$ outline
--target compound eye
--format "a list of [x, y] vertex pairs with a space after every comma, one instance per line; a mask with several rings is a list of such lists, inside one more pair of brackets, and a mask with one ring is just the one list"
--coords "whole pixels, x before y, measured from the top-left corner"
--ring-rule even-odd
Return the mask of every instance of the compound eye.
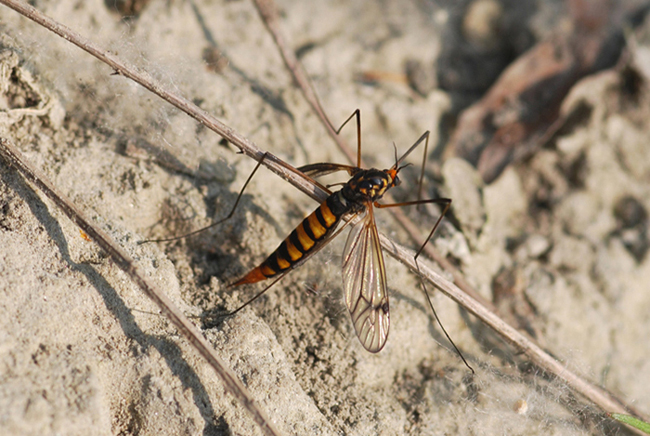
[[397, 187], [398, 186], [401, 184], [401, 179], [398, 178], [400, 177], [395, 176], [394, 180], [393, 181], [393, 186]]

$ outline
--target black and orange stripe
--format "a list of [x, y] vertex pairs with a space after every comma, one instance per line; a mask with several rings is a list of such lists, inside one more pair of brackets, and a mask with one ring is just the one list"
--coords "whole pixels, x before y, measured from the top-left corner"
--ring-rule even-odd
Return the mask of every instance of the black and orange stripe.
[[360, 170], [344, 185], [342, 189], [330, 195], [317, 209], [301, 222], [281, 244], [265, 261], [231, 286], [255, 283], [275, 276], [291, 269], [304, 260], [319, 247], [336, 228], [343, 215], [354, 212], [360, 212], [370, 203], [380, 198], [386, 190], [398, 183], [395, 169], [382, 171], [373, 169], [371, 170]]
[[307, 255], [318, 247], [336, 227], [342, 216], [349, 210], [339, 197], [340, 191], [329, 196], [317, 209], [301, 222], [281, 244], [261, 265], [251, 271], [244, 277], [231, 286], [253, 283], [273, 277], [292, 268]]

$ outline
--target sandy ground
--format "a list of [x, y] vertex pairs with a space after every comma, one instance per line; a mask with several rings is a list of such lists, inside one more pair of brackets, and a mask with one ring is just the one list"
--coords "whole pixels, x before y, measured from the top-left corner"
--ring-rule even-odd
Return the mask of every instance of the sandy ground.
[[[580, 83], [565, 105], [585, 105], [587, 115], [526, 162], [511, 167], [491, 186], [483, 186], [469, 165], [453, 159], [428, 171], [443, 175], [441, 191], [454, 199], [454, 214], [462, 232], [447, 224], [434, 244], [458, 261], [468, 280], [566, 365], [609, 389], [644, 412], [650, 413], [649, 329], [650, 261], [645, 253], [650, 171], [648, 100], [643, 74], [643, 38], [637, 51], [642, 90], [629, 97], [620, 72], [606, 72]], [[116, 238], [186, 314], [193, 317], [213, 308], [236, 308], [254, 289], [226, 290], [225, 285], [259, 263], [316, 204], [264, 169], [255, 176], [234, 219], [199, 237], [173, 243], [137, 245], [140, 239], [181, 234], [225, 216], [254, 165], [220, 138], [71, 45], [1, 6], [0, 128], [65, 194]], [[606, 434], [618, 432], [571, 391], [517, 359], [513, 351], [442, 295], [435, 293], [434, 303], [448, 332], [478, 373], [472, 383], [460, 359], [451, 351], [426, 307], [416, 279], [392, 259], [387, 259], [392, 325], [388, 344], [377, 356], [366, 352], [357, 341], [342, 303], [339, 266], [342, 241], [337, 241], [239, 315], [203, 332], [285, 434], [391, 435]], [[130, 281], [49, 202], [35, 193], [3, 163], [0, 167], [0, 423], [0, 433], [10, 435], [162, 434], [249, 435], [261, 433], [241, 406], [225, 394], [218, 378]], [[152, 1], [136, 20], [123, 20], [100, 0], [34, 2], [38, 8], [146, 70], [269, 151], [295, 165], [324, 161], [345, 162], [293, 85], [252, 4], [246, 1]], [[448, 96], [436, 89], [423, 98], [399, 82], [370, 86], [354, 81], [356, 72], [376, 70], [400, 73], [407, 58], [431, 64], [440, 49], [440, 30], [447, 13], [434, 3], [354, 1], [299, 2], [281, 1], [284, 29], [297, 49], [333, 121], [342, 122], [356, 107], [362, 110], [364, 154], [372, 165], [385, 168], [393, 163], [393, 140], [402, 151], [426, 130], [434, 131], [450, 104]], [[377, 213], [382, 232], [410, 244], [388, 215]], [[221, 68], [205, 65], [205, 50], [218, 48], [229, 62]], [[413, 194], [416, 171], [405, 170], [401, 199]], [[425, 232], [434, 218], [411, 211]], [[352, 141], [354, 130], [343, 133]]]

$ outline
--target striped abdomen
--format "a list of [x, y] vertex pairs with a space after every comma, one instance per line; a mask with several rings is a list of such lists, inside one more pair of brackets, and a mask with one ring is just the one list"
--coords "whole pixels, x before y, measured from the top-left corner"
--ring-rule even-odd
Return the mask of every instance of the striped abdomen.
[[337, 226], [342, 215], [347, 212], [346, 201], [341, 198], [340, 191], [329, 196], [317, 209], [301, 222], [281, 244], [261, 265], [251, 271], [244, 277], [230, 286], [253, 283], [267, 279], [289, 270], [315, 250]]

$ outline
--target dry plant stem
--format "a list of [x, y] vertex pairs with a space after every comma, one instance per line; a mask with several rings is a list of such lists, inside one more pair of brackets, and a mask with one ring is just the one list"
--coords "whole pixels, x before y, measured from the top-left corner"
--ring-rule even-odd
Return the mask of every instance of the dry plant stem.
[[[242, 153], [258, 161], [266, 154], [251, 142], [187, 99], [167, 89], [153, 78], [146, 72], [133, 65], [123, 61], [118, 57], [67, 27], [43, 14], [23, 1], [17, 0], [0, 0], [0, 4], [4, 4], [84, 50], [112, 68], [116, 74], [129, 78], [179, 109], [217, 133], [237, 147]], [[293, 179], [292, 184], [309, 196], [319, 195], [313, 186], [313, 181], [304, 176], [300, 182], [296, 176], [297, 170], [267, 152], [263, 165], [286, 180]], [[321, 198], [325, 198], [324, 193], [320, 192]]]
[[142, 290], [147, 296], [157, 304], [161, 311], [178, 329], [181, 333], [208, 362], [222, 380], [227, 391], [233, 395], [251, 414], [256, 422], [266, 435], [273, 436], [281, 434], [273, 427], [272, 423], [264, 411], [258, 407], [257, 403], [237, 377], [221, 359], [199, 331], [168, 298], [167, 296], [148, 281], [130, 256], [107, 234], [92, 223], [69, 199], [59, 192], [40, 171], [33, 167], [17, 149], [5, 138], [0, 138], [0, 156], [43, 192], [76, 224], [105, 251], [110, 255], [113, 260]]
[[[360, 156], [356, 156], [342, 137], [337, 134], [325, 112], [312, 85], [310, 80], [302, 67], [293, 50], [288, 46], [281, 30], [276, 6], [273, 0], [253, 0], [262, 19], [262, 20], [278, 48], [284, 63], [309, 105], [319, 118], [330, 136], [347, 158], [349, 162], [356, 165], [357, 161], [361, 161]], [[465, 279], [457, 268], [428, 243], [424, 249], [427, 255], [453, 276], [456, 285], [491, 310], [496, 312], [496, 308], [487, 300], [482, 297]], [[422, 246], [425, 242], [418, 227], [409, 219], [403, 211], [397, 208], [393, 208], [389, 211], [405, 230], [416, 245]], [[395, 202], [388, 192], [385, 197], [387, 202]], [[361, 167], [366, 167], [362, 163]]]
[[254, 0], [255, 5], [264, 23], [280, 51], [281, 55], [286, 67], [291, 73], [299, 88], [307, 101], [326, 127], [327, 131], [331, 138], [335, 141], [351, 163], [356, 164], [359, 157], [354, 154], [343, 140], [336, 132], [326, 115], [314, 90], [308, 77], [304, 71], [293, 50], [289, 49], [284, 37], [279, 27], [277, 8], [273, 0]]
[[[571, 387], [605, 411], [617, 413], [632, 413], [641, 419], [647, 420], [640, 414], [602, 389], [591, 384], [564, 366], [518, 331], [507, 324], [484, 305], [465, 293], [421, 262], [419, 269], [423, 277], [492, 328], [508, 342], [525, 354], [537, 365], [544, 370], [567, 382]], [[137, 68], [126, 63], [62, 25], [52, 20], [25, 3], [15, 0], [0, 0], [0, 4], [4, 4], [61, 36], [106, 63], [122, 75], [135, 81], [205, 125], [228, 140], [245, 154], [259, 161], [264, 153], [249, 141], [189, 101], [164, 88], [145, 73], [139, 72]], [[319, 201], [323, 201], [327, 194], [307, 177], [272, 155], [268, 154], [263, 164], [297, 188]], [[415, 272], [418, 272], [413, 259], [413, 254], [384, 236], [380, 235], [383, 248], [392, 256]]]
[[224, 383], [228, 392], [235, 396], [253, 416], [255, 420], [267, 435], [280, 435], [278, 431], [273, 428], [271, 422], [236, 376], [216, 354], [210, 345], [204, 338], [201, 333], [164, 294], [144, 278], [144, 276], [131, 257], [107, 234], [96, 226], [84, 216], [82, 212], [75, 207], [70, 200], [57, 191], [41, 172], [34, 168], [6, 138], [0, 138], [0, 154], [6, 161], [20, 172], [25, 178], [33, 183], [42, 191], [75, 223], [104, 250], [108, 253], [116, 264], [143, 290], [146, 295], [158, 305], [162, 312], [179, 330], [194, 347], [208, 362], [215, 370]]

